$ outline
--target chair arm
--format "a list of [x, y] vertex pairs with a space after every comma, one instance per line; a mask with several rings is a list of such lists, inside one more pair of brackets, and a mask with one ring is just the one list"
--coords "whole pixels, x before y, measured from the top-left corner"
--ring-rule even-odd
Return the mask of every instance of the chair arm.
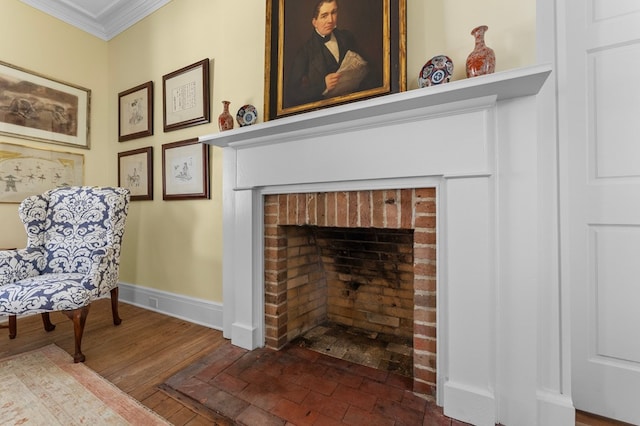
[[117, 285], [119, 267], [119, 263], [115, 256], [115, 249], [111, 246], [94, 249], [91, 255], [92, 262], [89, 271], [83, 279], [81, 284], [88, 290], [89, 290], [94, 298], [100, 297], [108, 294], [111, 289]]
[[0, 286], [8, 284], [30, 277], [39, 275], [46, 264], [46, 260], [42, 250], [35, 248], [23, 248], [25, 249], [7, 250], [0, 250]]

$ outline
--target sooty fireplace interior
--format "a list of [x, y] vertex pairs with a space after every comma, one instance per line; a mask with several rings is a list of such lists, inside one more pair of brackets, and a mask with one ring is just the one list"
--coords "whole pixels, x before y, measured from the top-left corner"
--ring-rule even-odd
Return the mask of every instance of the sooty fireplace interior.
[[436, 358], [436, 299], [435, 295], [436, 269], [436, 188], [408, 189], [266, 195], [264, 200], [265, 212], [265, 320], [267, 345], [278, 349], [318, 325], [329, 322], [398, 337], [398, 342], [409, 339], [413, 347], [413, 368], [414, 388], [422, 393], [435, 396]]

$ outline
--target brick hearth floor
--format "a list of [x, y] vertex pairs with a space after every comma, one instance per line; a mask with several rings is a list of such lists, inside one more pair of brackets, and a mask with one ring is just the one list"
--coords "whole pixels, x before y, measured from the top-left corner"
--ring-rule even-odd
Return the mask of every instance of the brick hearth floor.
[[310, 330], [300, 337], [294, 340], [293, 344], [310, 349], [323, 354], [373, 368], [387, 371], [409, 377], [413, 376], [413, 357], [412, 340], [408, 338], [364, 330], [335, 323], [327, 322]]
[[227, 421], [218, 418], [220, 424], [266, 425], [395, 425], [462, 425], [463, 423], [447, 418], [435, 404], [413, 394], [411, 379], [402, 375], [365, 366], [329, 356], [292, 344], [278, 351], [265, 348], [249, 351], [226, 343], [191, 366], [170, 378], [161, 388], [181, 401], [188, 403], [195, 401], [194, 409], [223, 416]]

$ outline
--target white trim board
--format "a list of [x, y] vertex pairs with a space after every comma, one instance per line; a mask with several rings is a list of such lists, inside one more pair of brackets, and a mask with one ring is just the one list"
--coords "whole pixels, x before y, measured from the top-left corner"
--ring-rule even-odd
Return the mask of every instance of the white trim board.
[[188, 321], [197, 324], [218, 330], [222, 330], [223, 326], [223, 306], [221, 303], [213, 302], [141, 286], [127, 283], [119, 282], [119, 295], [120, 301], [153, 311]]

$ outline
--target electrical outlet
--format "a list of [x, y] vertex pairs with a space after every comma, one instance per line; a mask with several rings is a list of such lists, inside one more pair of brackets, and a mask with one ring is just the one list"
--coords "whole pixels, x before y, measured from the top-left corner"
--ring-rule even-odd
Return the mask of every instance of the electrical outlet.
[[156, 309], [158, 308], [158, 299], [154, 297], [149, 297], [148, 300], [149, 306]]

